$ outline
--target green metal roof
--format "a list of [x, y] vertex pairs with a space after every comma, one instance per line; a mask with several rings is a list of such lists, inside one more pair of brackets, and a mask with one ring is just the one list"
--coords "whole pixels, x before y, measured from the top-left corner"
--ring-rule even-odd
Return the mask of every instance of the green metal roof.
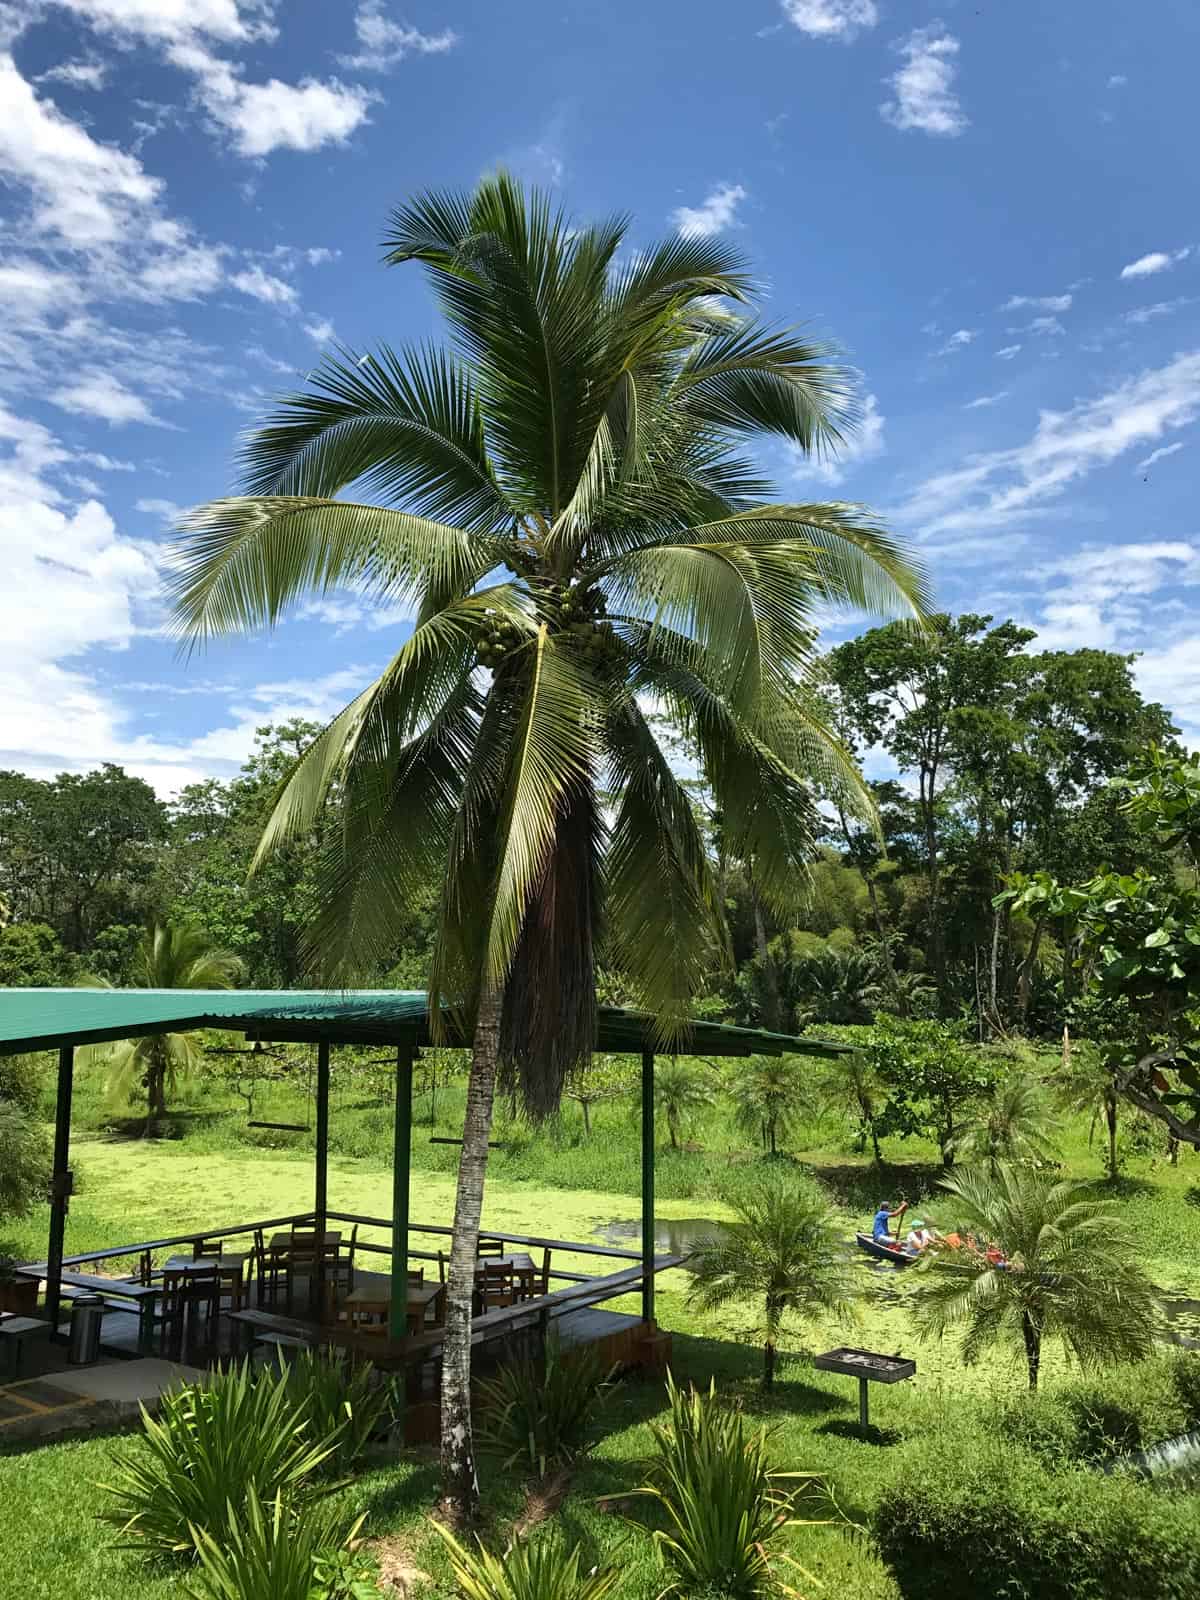
[[[92, 989], [0, 989], [0, 1054], [98, 1042], [197, 1027], [236, 1030], [264, 1040], [408, 1045], [417, 1047], [431, 1043], [427, 998], [423, 992], [381, 990], [323, 991]], [[690, 1054], [720, 1056], [803, 1054], [830, 1057], [849, 1052], [850, 1045], [699, 1021], [680, 1048]], [[653, 1040], [653, 1019], [644, 1013], [601, 1006], [596, 1047], [601, 1051], [639, 1053]], [[469, 1044], [447, 1013], [444, 1044]]]

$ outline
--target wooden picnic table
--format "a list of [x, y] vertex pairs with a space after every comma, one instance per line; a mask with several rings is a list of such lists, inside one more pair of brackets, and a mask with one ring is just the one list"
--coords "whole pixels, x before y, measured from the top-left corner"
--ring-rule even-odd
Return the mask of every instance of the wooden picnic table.
[[[385, 1279], [379, 1284], [364, 1284], [339, 1300], [337, 1309], [346, 1311], [350, 1319], [351, 1328], [366, 1332], [374, 1331], [369, 1327], [364, 1329], [359, 1327], [358, 1318], [364, 1316], [378, 1316], [382, 1318], [381, 1331], [387, 1332], [392, 1300], [392, 1279]], [[406, 1324], [408, 1332], [414, 1334], [422, 1332], [428, 1308], [444, 1298], [445, 1288], [440, 1282], [418, 1283], [409, 1281], [406, 1287]]]
[[[273, 1235], [267, 1244], [268, 1254], [288, 1254], [294, 1249], [296, 1236], [291, 1232], [281, 1232]], [[343, 1236], [340, 1230], [326, 1230], [321, 1237], [320, 1249], [327, 1250], [340, 1245]], [[306, 1256], [312, 1254], [317, 1247], [314, 1242], [316, 1238], [315, 1231], [297, 1229], [297, 1233], [304, 1242], [302, 1250]]]
[[163, 1265], [164, 1280], [170, 1275], [217, 1271], [222, 1283], [229, 1285], [231, 1310], [241, 1310], [244, 1291], [244, 1268], [247, 1257], [243, 1252], [226, 1256], [171, 1256]]
[[[153, 1333], [157, 1303], [162, 1292], [160, 1284], [139, 1284], [127, 1280], [65, 1270], [61, 1274], [61, 1282], [64, 1288], [98, 1294], [104, 1298], [107, 1309], [125, 1309], [138, 1314], [138, 1354], [149, 1354], [153, 1344]], [[21, 1274], [42, 1279], [46, 1277], [47, 1264], [39, 1263], [15, 1269]]]

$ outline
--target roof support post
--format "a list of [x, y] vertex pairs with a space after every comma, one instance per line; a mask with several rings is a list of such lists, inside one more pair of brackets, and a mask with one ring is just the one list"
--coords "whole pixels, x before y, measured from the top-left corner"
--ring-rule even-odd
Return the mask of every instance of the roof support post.
[[72, 1185], [72, 1174], [69, 1166], [74, 1046], [67, 1044], [59, 1047], [49, 1236], [47, 1261], [46, 1316], [50, 1324], [53, 1338], [57, 1336], [61, 1303], [61, 1288], [66, 1222]]
[[319, 1040], [317, 1047], [316, 1100], [315, 1113], [314, 1213], [316, 1233], [321, 1236], [325, 1233], [328, 1207], [328, 1132], [330, 1073], [330, 1046], [327, 1040]]
[[642, 1260], [643, 1275], [642, 1290], [642, 1316], [645, 1323], [653, 1324], [655, 1320], [655, 1285], [654, 1270], [655, 1248], [655, 1188], [654, 1183], [655, 1137], [654, 1052], [650, 1048], [642, 1051], [641, 1096], [642, 1147], [641, 1152]]
[[389, 1336], [392, 1341], [403, 1341], [407, 1330], [407, 1276], [412, 1118], [412, 1085], [414, 1050], [410, 1044], [397, 1047], [393, 1156], [393, 1171], [391, 1289], [389, 1320]]

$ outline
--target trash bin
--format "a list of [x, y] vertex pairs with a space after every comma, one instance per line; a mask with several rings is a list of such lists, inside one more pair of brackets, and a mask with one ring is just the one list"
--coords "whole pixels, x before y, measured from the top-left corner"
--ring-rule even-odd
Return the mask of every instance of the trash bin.
[[69, 1335], [68, 1363], [74, 1365], [87, 1365], [96, 1363], [99, 1359], [101, 1327], [105, 1304], [99, 1294], [81, 1294], [72, 1301]]

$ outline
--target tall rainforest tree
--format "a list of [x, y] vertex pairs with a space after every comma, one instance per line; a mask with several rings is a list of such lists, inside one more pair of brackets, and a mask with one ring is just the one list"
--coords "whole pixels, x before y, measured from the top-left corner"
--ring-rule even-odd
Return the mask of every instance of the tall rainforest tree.
[[[148, 1133], [166, 1111], [166, 1093], [174, 1090], [179, 1077], [190, 1075], [201, 1057], [199, 1035], [182, 1032], [146, 1036], [86, 1047], [81, 1053], [83, 1061], [100, 1062], [108, 1069], [107, 1092], [112, 1103], [125, 1105], [139, 1088], [146, 1092]], [[212, 990], [233, 988], [241, 972], [241, 961], [234, 953], [215, 948], [205, 930], [181, 923], [155, 926], [145, 934], [134, 956], [132, 978], [134, 986], [156, 989]]]
[[852, 761], [828, 726], [812, 687], [817, 610], [833, 602], [909, 616], [925, 609], [923, 582], [882, 527], [853, 506], [778, 504], [739, 442], [768, 433], [816, 453], [834, 449], [854, 415], [846, 378], [808, 336], [764, 324], [753, 310], [755, 285], [739, 255], [721, 240], [682, 237], [624, 254], [625, 218], [580, 227], [502, 174], [467, 195], [427, 193], [392, 214], [384, 241], [387, 263], [421, 262], [450, 329], [450, 347], [332, 357], [243, 447], [243, 495], [202, 506], [186, 522], [174, 592], [178, 628], [192, 643], [273, 623], [304, 595], [344, 587], [416, 614], [412, 634], [380, 676], [317, 736], [284, 786], [258, 852], [261, 861], [306, 829], [330, 796], [341, 818], [325, 859], [309, 950], [327, 979], [347, 978], [385, 961], [407, 899], [432, 875], [444, 882], [430, 984], [433, 1016], [447, 1004], [475, 1030], [450, 1263], [441, 1406], [445, 1512], [472, 1511], [477, 1493], [469, 1404], [471, 1288], [495, 1081], [515, 1080], [534, 1116], [556, 1106], [565, 1074], [589, 1058], [596, 1029], [594, 970], [599, 946], [654, 1018], [661, 1045], [679, 1039], [723, 933], [714, 876], [693, 811], [643, 709], [651, 700], [696, 748], [734, 854], [753, 863], [758, 893], [780, 910], [792, 902], [818, 825], [810, 781], [829, 779], [862, 803]]

